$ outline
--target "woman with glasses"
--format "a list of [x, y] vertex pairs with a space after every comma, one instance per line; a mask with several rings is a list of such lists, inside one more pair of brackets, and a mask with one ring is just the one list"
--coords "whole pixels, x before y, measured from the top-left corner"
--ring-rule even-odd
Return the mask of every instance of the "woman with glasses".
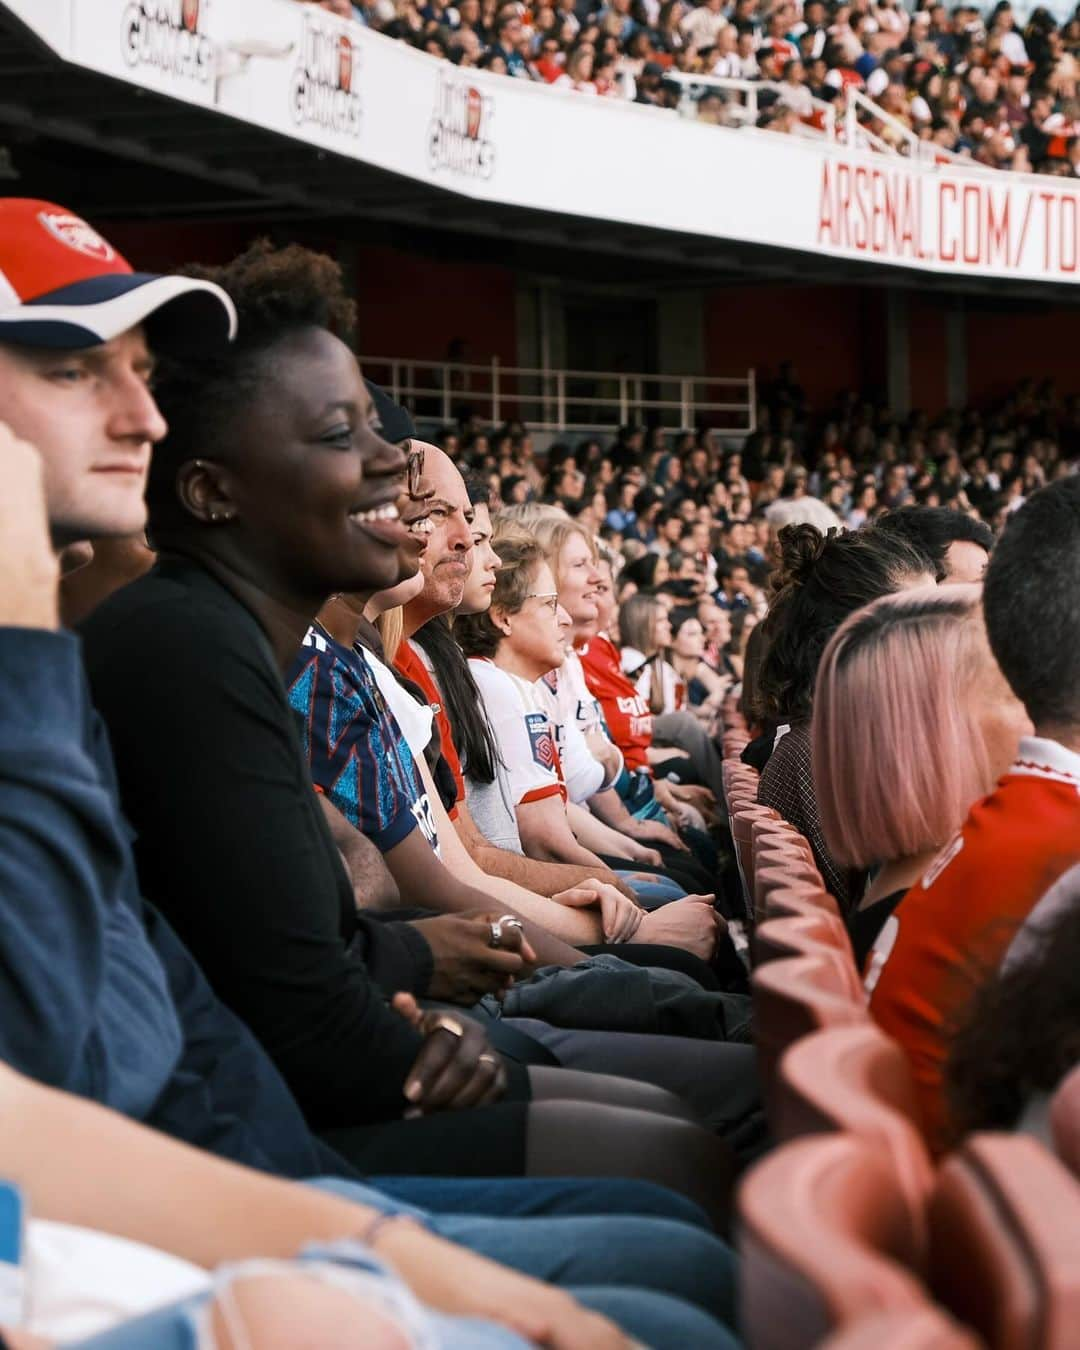
[[575, 839], [566, 815], [567, 792], [550, 720], [534, 686], [536, 681], [563, 665], [563, 634], [570, 626], [569, 616], [560, 608], [555, 580], [540, 545], [527, 536], [501, 536], [497, 550], [501, 561], [489, 610], [458, 618], [454, 633], [468, 658], [490, 723], [510, 774], [511, 793], [522, 846], [528, 855], [548, 861], [603, 867], [604, 863]]

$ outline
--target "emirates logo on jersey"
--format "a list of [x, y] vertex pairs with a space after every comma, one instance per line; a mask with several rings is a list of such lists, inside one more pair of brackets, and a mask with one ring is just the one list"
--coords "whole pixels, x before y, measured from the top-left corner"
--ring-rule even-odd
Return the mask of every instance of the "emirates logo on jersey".
[[55, 212], [40, 212], [38, 218], [41, 224], [57, 241], [78, 252], [99, 261], [110, 263], [116, 258], [115, 250], [93, 228], [80, 218], [70, 214]]

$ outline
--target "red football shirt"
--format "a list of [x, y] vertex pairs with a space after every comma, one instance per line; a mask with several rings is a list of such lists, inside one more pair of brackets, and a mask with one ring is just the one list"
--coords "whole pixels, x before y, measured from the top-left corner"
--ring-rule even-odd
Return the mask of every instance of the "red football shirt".
[[[449, 721], [443, 706], [442, 699], [429, 670], [408, 639], [403, 639], [395, 657], [394, 666], [404, 677], [412, 681], [422, 689], [436, 718], [440, 733], [441, 751], [451, 769], [457, 790], [457, 801], [461, 802], [466, 794], [460, 760], [454, 743]], [[457, 816], [457, 805], [449, 814], [453, 819]]]
[[600, 635], [590, 639], [585, 645], [577, 649], [588, 688], [600, 704], [611, 738], [622, 752], [626, 766], [631, 771], [649, 768], [647, 752], [653, 741], [653, 718], [646, 698], [640, 695], [622, 670], [618, 651], [607, 637]]
[[1005, 960], [1022, 959], [1027, 938], [1023, 925], [1029, 920], [1040, 927], [1061, 904], [1074, 902], [1080, 880], [1080, 757], [1056, 742], [1040, 738], [1022, 739], [1018, 758], [992, 794], [976, 802], [960, 832], [902, 900], [872, 949], [865, 972], [871, 1013], [884, 1030], [905, 1048], [911, 1063], [931, 1145], [940, 1150], [945, 1145], [947, 1117], [943, 1086], [952, 1028], [961, 1021], [976, 987]]

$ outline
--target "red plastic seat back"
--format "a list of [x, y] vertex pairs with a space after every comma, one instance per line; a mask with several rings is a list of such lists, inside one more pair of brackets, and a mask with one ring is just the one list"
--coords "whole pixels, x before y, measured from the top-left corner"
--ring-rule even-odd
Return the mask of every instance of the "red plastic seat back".
[[1057, 1156], [1027, 1135], [984, 1134], [973, 1136], [942, 1165], [929, 1207], [931, 1283], [939, 1300], [964, 1321], [975, 1327], [993, 1350], [1074, 1350], [1080, 1341], [1080, 1185]]
[[824, 912], [839, 918], [839, 910], [835, 900], [822, 886], [820, 890], [808, 888], [804, 885], [799, 884], [792, 886], [784, 886], [771, 889], [765, 898], [765, 919], [816, 912]]
[[[933, 1166], [922, 1135], [916, 1094], [907, 1057], [901, 1047], [869, 1020], [863, 1024], [832, 1028], [805, 1037], [790, 1046], [779, 1062], [771, 1122], [776, 1138], [786, 1140], [812, 1134], [843, 1131], [867, 1140], [887, 1156], [913, 1211], [922, 1214], [934, 1182]], [[926, 1236], [923, 1231], [920, 1244], [925, 1247]]]
[[1055, 1149], [1058, 1155], [1076, 1176], [1080, 1177], [1080, 1065], [1067, 1075], [1058, 1088], [1051, 1104], [1050, 1119]]
[[848, 1135], [799, 1140], [781, 1148], [752, 1169], [740, 1187], [738, 1198], [741, 1315], [746, 1342], [756, 1350], [800, 1350], [817, 1345], [826, 1336], [878, 1313], [918, 1311], [928, 1300], [911, 1267], [918, 1256], [918, 1224], [886, 1161], [871, 1145]]
[[837, 956], [824, 951], [814, 955], [772, 961], [756, 969], [751, 976], [754, 1007], [755, 1041], [763, 1087], [767, 1098], [771, 1096], [776, 1067], [783, 1052], [804, 1036], [829, 1027], [864, 1023], [868, 1018], [865, 997], [853, 997], [849, 974]]
[[871, 1315], [843, 1331], [831, 1336], [821, 1344], [820, 1350], [984, 1350], [983, 1345], [972, 1331], [957, 1324], [938, 1308], [928, 1303], [920, 1309]]
[[769, 895], [775, 890], [801, 889], [815, 894], [824, 889], [824, 884], [815, 864], [797, 858], [784, 860], [767, 854], [755, 859], [753, 877], [754, 912], [756, 921], [760, 922], [767, 915]]

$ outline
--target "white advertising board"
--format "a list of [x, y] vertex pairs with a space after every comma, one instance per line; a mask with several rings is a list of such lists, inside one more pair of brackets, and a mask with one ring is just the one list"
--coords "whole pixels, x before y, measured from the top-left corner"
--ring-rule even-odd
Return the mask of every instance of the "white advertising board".
[[1054, 282], [1080, 281], [1080, 182], [922, 164], [768, 132], [699, 125], [660, 110], [582, 96], [480, 71], [463, 70], [296, 0], [0, 0], [67, 61], [396, 173], [481, 200], [935, 272]]

